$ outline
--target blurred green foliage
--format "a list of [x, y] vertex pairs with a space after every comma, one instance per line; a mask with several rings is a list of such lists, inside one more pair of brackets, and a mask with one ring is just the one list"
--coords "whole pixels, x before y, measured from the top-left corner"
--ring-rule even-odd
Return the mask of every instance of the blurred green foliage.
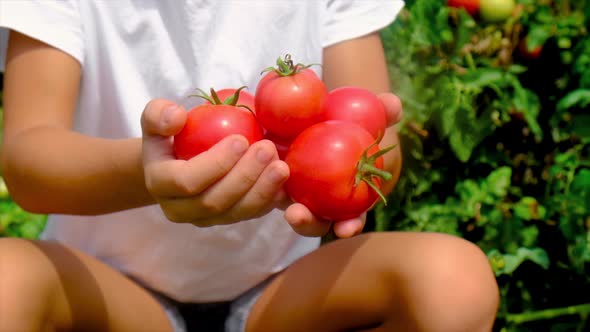
[[[495, 331], [590, 331], [590, 287], [590, 37], [587, 30], [590, 23], [590, 5], [588, 1], [519, 0], [512, 16], [501, 22], [487, 23], [461, 9], [447, 7], [444, 0], [410, 0], [397, 21], [382, 33], [388, 58], [394, 90], [403, 100], [405, 118], [400, 127], [404, 165], [402, 177], [387, 206], [379, 205], [373, 215], [374, 228], [379, 231], [402, 230], [445, 232], [463, 237], [477, 244], [487, 253], [502, 291], [502, 303]], [[543, 47], [538, 57], [531, 56], [529, 51], [539, 46]], [[528, 46], [523, 48], [525, 38]]]

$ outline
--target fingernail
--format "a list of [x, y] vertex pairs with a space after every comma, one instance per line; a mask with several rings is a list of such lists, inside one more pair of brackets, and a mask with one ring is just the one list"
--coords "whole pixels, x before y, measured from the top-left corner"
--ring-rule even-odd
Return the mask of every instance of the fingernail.
[[257, 151], [256, 156], [258, 161], [263, 164], [267, 164], [271, 159], [272, 157], [272, 153], [265, 149], [261, 148]]
[[269, 176], [271, 180], [272, 181], [277, 183], [283, 181], [286, 177], [284, 173], [280, 171], [278, 167], [275, 167], [271, 169], [270, 172]]
[[233, 150], [236, 154], [240, 154], [244, 153], [247, 149], [248, 148], [248, 144], [245, 140], [241, 139], [234, 139], [234, 140], [231, 144]]
[[175, 111], [178, 107], [178, 105], [174, 104], [168, 106], [163, 110], [162, 115], [162, 122], [166, 125], [167, 125], [171, 122], [174, 115]]

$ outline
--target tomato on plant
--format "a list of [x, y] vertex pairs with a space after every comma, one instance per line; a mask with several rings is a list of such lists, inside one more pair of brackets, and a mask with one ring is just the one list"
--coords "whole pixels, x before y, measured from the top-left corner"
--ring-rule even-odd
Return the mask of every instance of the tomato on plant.
[[195, 95], [207, 100], [207, 102], [192, 109], [188, 112], [186, 122], [183, 128], [178, 134], [174, 136], [173, 147], [176, 158], [187, 160], [207, 150], [214, 145], [227, 136], [234, 134], [238, 134], [244, 136], [250, 144], [263, 139], [262, 129], [256, 119], [255, 115], [246, 109], [238, 106], [237, 107], [241, 88], [235, 91], [234, 98], [226, 99], [227, 104], [220, 101], [219, 97], [215, 91], [211, 88], [211, 96], [207, 96], [202, 90], [200, 95]]
[[529, 47], [530, 45], [528, 37], [524, 37], [519, 43], [519, 52], [524, 58], [533, 60], [538, 58], [541, 54], [544, 45], [540, 45], [532, 48]]
[[457, 8], [464, 8], [471, 16], [475, 16], [478, 13], [480, 5], [480, 0], [447, 0], [447, 6]]
[[479, 8], [480, 17], [487, 21], [492, 22], [500, 22], [505, 20], [511, 16], [516, 6], [515, 0], [480, 0], [480, 10]]
[[290, 176], [285, 185], [286, 192], [293, 200], [306, 206], [314, 215], [328, 220], [337, 221], [345, 220], [357, 217], [370, 208], [380, 199], [386, 200], [380, 190], [383, 180], [391, 179], [391, 174], [383, 170], [383, 155], [394, 147], [380, 150], [377, 143], [370, 133], [360, 126], [352, 122], [333, 120], [318, 123], [306, 129], [291, 143], [285, 159], [290, 169]]
[[305, 129], [321, 120], [321, 105], [327, 93], [327, 89], [316, 73], [307, 66], [300, 64], [294, 65], [289, 55], [283, 59], [279, 57], [277, 61], [277, 68], [271, 67], [265, 69], [266, 74], [261, 79], [257, 87], [255, 95], [255, 106], [258, 118], [265, 130], [282, 139], [288, 141], [292, 139]]
[[364, 88], [348, 86], [349, 87], [341, 87], [330, 91], [323, 104], [323, 112], [325, 120], [338, 120], [351, 121], [356, 123], [367, 129], [375, 139], [382, 137], [387, 127], [387, 116], [385, 107], [379, 98], [372, 92]]

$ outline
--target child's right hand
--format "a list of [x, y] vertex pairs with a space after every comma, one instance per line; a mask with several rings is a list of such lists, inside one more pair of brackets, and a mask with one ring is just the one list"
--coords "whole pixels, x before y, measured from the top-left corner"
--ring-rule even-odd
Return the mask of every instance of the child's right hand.
[[174, 222], [189, 223], [203, 227], [224, 224], [229, 224], [264, 215], [285, 201], [286, 196], [282, 189], [283, 183], [287, 180], [289, 173], [287, 165], [279, 159], [274, 144], [267, 139], [248, 146], [247, 140], [240, 136], [229, 136], [208, 150], [187, 161], [176, 159], [173, 153], [172, 137], [182, 129], [186, 120], [186, 111], [179, 106], [167, 100], [158, 99], [150, 101], [143, 112], [141, 122], [143, 133], [142, 151], [144, 174], [147, 189], [161, 207], [168, 219]]

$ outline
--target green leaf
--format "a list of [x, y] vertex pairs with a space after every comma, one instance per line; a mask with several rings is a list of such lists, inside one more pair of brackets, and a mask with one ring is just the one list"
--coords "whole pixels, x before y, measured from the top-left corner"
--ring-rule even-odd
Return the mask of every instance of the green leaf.
[[511, 183], [512, 169], [506, 166], [498, 169], [492, 172], [488, 177], [486, 182], [489, 187], [490, 191], [497, 197], [501, 198], [506, 196]]
[[549, 269], [550, 262], [549, 258], [545, 250], [541, 248], [535, 248], [531, 249], [522, 247], [517, 249], [516, 254], [502, 254], [496, 249], [490, 251], [487, 255], [489, 260], [496, 275], [496, 276], [505, 275], [510, 275], [524, 262], [528, 260], [535, 263], [545, 269]]
[[571, 123], [571, 132], [580, 138], [583, 143], [590, 143], [590, 114], [582, 114], [574, 117], [574, 119]]
[[550, 28], [552, 26], [544, 25], [533, 25], [530, 29], [528, 34], [526, 38], [526, 44], [529, 51], [533, 51], [536, 48], [544, 45], [546, 41], [550, 38], [552, 34]]
[[519, 84], [514, 86], [515, 91], [513, 99], [514, 107], [523, 114], [524, 118], [532, 132], [538, 139], [542, 138], [543, 134], [542, 130], [537, 120], [538, 115], [540, 111], [541, 105], [539, 99], [536, 94], [529, 90], [523, 88]]
[[531, 197], [523, 197], [520, 201], [514, 204], [513, 208], [515, 215], [521, 219], [526, 220], [537, 220], [545, 218], [546, 213], [546, 209], [541, 205], [538, 202], [535, 198]]
[[569, 93], [558, 102], [557, 107], [558, 111], [564, 111], [574, 107], [579, 107], [583, 108], [590, 105], [590, 89], [578, 89]]

